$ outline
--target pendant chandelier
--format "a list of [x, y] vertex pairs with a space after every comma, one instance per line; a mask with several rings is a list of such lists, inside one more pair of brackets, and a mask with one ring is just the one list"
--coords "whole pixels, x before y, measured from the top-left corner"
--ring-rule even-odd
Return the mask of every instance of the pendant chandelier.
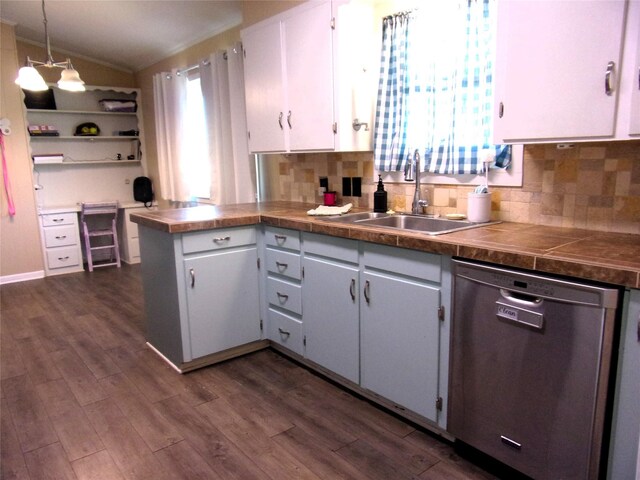
[[27, 57], [26, 61], [26, 65], [20, 68], [18, 76], [15, 83], [23, 89], [33, 91], [43, 91], [49, 88], [40, 74], [35, 67], [62, 68], [61, 79], [56, 83], [60, 89], [71, 91], [85, 91], [84, 83], [80, 78], [79, 74], [73, 67], [69, 58], [62, 62], [54, 62], [51, 52], [50, 43], [47, 26], [47, 20], [45, 8], [45, 1], [42, 0], [42, 8], [47, 57], [45, 62], [33, 60]]

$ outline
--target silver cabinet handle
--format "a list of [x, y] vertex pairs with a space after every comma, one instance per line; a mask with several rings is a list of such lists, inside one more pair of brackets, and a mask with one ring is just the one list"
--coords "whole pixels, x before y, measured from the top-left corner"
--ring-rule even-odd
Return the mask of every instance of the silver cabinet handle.
[[615, 62], [612, 61], [608, 62], [607, 67], [605, 73], [605, 91], [606, 95], [610, 96], [613, 94], [612, 79], [615, 67]]
[[349, 292], [350, 290], [350, 294], [353, 301], [355, 301], [355, 283], [355, 279], [352, 279], [351, 282]]
[[370, 302], [370, 295], [369, 297], [370, 291], [370, 283], [368, 280], [365, 282], [365, 286], [363, 291], [366, 302], [368, 305]]
[[191, 288], [194, 288], [195, 284], [195, 273], [193, 268], [189, 270], [189, 272], [191, 280]]
[[60, 236], [56, 236], [55, 238], [59, 240], [66, 239], [67, 237], [66, 235], [62, 235]]
[[283, 294], [279, 292], [276, 292], [278, 298], [284, 300], [284, 301], [288, 300], [289, 296], [287, 294]]
[[281, 130], [283, 130], [283, 122], [282, 124], [283, 116], [283, 112], [280, 112], [279, 115], [278, 122]]
[[292, 128], [291, 119], [292, 112], [290, 111], [288, 111], [287, 120], [288, 125], [290, 129]]
[[503, 102], [500, 102], [499, 105], [499, 113], [498, 111], [499, 118], [502, 118], [504, 114], [504, 106]]
[[56, 218], [52, 219], [52, 221], [57, 223], [60, 222], [64, 221], [64, 219], [62, 218]]
[[58, 260], [61, 261], [65, 261], [69, 259], [69, 256], [65, 256], [63, 257], [58, 257]]
[[217, 237], [213, 238], [213, 242], [218, 244], [219, 243], [225, 242], [230, 240], [230, 236], [226, 236], [224, 237]]
[[279, 270], [284, 270], [289, 267], [287, 263], [283, 263], [276, 261], [276, 265]]
[[286, 235], [275, 234], [274, 237], [276, 241], [280, 244], [282, 244], [286, 241], [287, 237]]
[[280, 334], [288, 337], [290, 336], [290, 332], [286, 331], [281, 328], [278, 328], [278, 330]]

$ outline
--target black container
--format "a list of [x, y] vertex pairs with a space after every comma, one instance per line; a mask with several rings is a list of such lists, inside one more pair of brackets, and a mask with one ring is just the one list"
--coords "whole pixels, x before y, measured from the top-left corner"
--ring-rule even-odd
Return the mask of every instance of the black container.
[[382, 183], [381, 175], [379, 175], [379, 179], [377, 189], [374, 193], [374, 212], [387, 212], [387, 193], [384, 188], [383, 181]]

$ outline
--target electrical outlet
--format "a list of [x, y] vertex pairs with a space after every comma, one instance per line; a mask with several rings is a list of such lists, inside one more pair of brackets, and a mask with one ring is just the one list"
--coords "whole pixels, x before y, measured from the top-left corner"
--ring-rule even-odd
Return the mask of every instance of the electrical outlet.
[[126, 178], [128, 179], [125, 179], [124, 183], [127, 185], [131, 184], [130, 183], [130, 179]]
[[351, 177], [352, 196], [357, 197], [361, 197], [362, 195], [362, 178], [360, 177]]
[[349, 177], [343, 177], [342, 180], [342, 196], [350, 196], [352, 195], [352, 191], [351, 178]]
[[328, 190], [328, 178], [326, 177], [320, 177], [319, 182], [320, 180], [320, 188], [325, 188], [323, 189]]

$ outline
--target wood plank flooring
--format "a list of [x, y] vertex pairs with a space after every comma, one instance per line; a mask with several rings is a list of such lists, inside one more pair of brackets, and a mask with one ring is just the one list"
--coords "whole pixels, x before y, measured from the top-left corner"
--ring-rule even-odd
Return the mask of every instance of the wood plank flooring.
[[0, 393], [1, 479], [190, 479], [368, 479], [489, 479], [494, 477], [460, 457], [449, 445], [341, 389], [269, 349], [179, 376], [145, 346], [143, 302], [139, 266], [124, 266], [120, 269], [110, 268], [0, 286]]

